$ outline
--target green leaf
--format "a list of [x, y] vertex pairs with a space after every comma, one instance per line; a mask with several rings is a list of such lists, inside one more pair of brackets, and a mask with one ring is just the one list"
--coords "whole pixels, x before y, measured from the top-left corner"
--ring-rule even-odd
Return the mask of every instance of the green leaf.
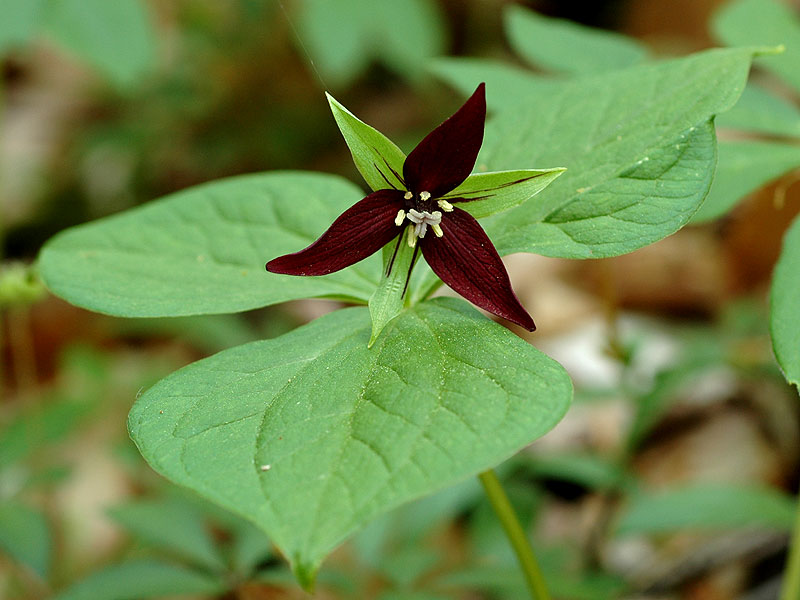
[[549, 78], [533, 75], [530, 71], [498, 61], [472, 58], [441, 58], [431, 61], [429, 68], [431, 72], [467, 96], [474, 91], [478, 83], [486, 82], [487, 107], [491, 110], [512, 107], [525, 101], [530, 97], [559, 87], [559, 82]]
[[577, 79], [531, 97], [517, 108], [501, 111], [487, 126], [486, 139], [478, 168], [492, 170], [527, 165], [565, 165], [569, 170], [538, 196], [536, 202], [529, 202], [486, 221], [485, 227], [502, 254], [523, 251], [570, 258], [604, 257], [626, 253], [667, 236], [683, 226], [699, 206], [709, 187], [715, 161], [715, 139], [710, 117], [732, 107], [744, 87], [754, 50], [750, 49], [725, 49], [702, 52], [685, 58], [611, 72], [599, 77]]
[[182, 595], [205, 595], [214, 596], [222, 593], [228, 588], [221, 579], [180, 566], [154, 560], [136, 560], [110, 566], [94, 572], [56, 596], [54, 600], [137, 600]]
[[570, 481], [593, 489], [611, 489], [619, 487], [625, 480], [626, 474], [616, 463], [608, 459], [593, 455], [575, 454], [536, 454], [531, 457], [531, 469], [536, 475]]
[[186, 502], [157, 501], [136, 501], [116, 506], [109, 510], [109, 515], [118, 523], [136, 537], [147, 543], [170, 552], [200, 567], [213, 571], [223, 571], [225, 565], [218, 553], [203, 517], [195, 508]]
[[635, 497], [622, 513], [616, 532], [621, 535], [661, 533], [686, 529], [697, 530], [716, 530], [747, 527], [763, 527], [789, 531], [793, 524], [795, 508], [792, 498], [787, 495], [771, 489], [729, 484], [694, 484], [682, 488]]
[[800, 285], [798, 285], [798, 273], [800, 273], [800, 218], [796, 218], [784, 238], [782, 252], [774, 271], [771, 292], [770, 329], [774, 353], [788, 382], [800, 387], [800, 318]]
[[537, 252], [544, 255], [572, 258], [597, 258], [623, 254], [663, 238], [685, 225], [709, 191], [716, 159], [716, 140], [712, 122], [708, 121], [690, 129], [664, 147], [653, 149], [628, 168], [608, 177], [598, 176], [595, 184], [561, 191], [569, 200], [543, 217], [534, 216], [534, 210], [554, 197], [542, 198], [504, 214], [486, 224], [486, 229], [501, 255], [519, 251]]
[[51, 444], [59, 442], [74, 432], [84, 421], [94, 405], [84, 396], [79, 399], [67, 398], [52, 398], [40, 406], [33, 406], [17, 414], [0, 432], [0, 469], [25, 460], [38, 451], [42, 450]]
[[18, 502], [7, 501], [0, 503], [0, 549], [14, 559], [30, 568], [43, 579], [47, 578], [50, 568], [52, 544], [47, 520], [41, 512]]
[[567, 169], [563, 168], [553, 168], [551, 169], [530, 169], [511, 171], [505, 171], [471, 174], [461, 185], [443, 197], [448, 198], [466, 198], [472, 200], [458, 206], [476, 218], [480, 218], [511, 209], [521, 204], [540, 192], [549, 185]]
[[735, 0], [724, 5], [712, 21], [712, 28], [718, 39], [729, 46], [758, 45], [785, 45], [785, 52], [780, 55], [765, 57], [758, 65], [774, 72], [800, 92], [800, 19], [796, 10], [792, 10], [786, 3], [775, 0]]
[[345, 270], [323, 277], [296, 277], [267, 273], [263, 265], [274, 257], [303, 249], [317, 238], [341, 213], [364, 196], [358, 187], [340, 178], [327, 175], [289, 172], [278, 172], [229, 178], [185, 190], [136, 209], [62, 232], [46, 243], [39, 257], [40, 274], [46, 285], [55, 294], [76, 305], [103, 313], [127, 317], [158, 317], [237, 312], [304, 297], [337, 297], [365, 303], [377, 286], [380, 260], [377, 255]]
[[505, 11], [506, 29], [511, 46], [519, 55], [532, 64], [554, 72], [572, 75], [592, 75], [602, 72], [626, 67], [644, 61], [648, 51], [633, 39], [617, 33], [586, 27], [571, 21], [546, 17], [520, 6], [512, 5]]
[[402, 503], [432, 493], [500, 462], [553, 427], [568, 409], [572, 384], [562, 367], [502, 327], [486, 319], [461, 300], [442, 298], [409, 308], [391, 322], [372, 349], [366, 349], [371, 327], [367, 309], [359, 308], [336, 311], [281, 337], [228, 350], [178, 371], [140, 396], [129, 416], [129, 432], [147, 461], [164, 476], [257, 523], [287, 556], [301, 582], [310, 588], [322, 558], [348, 535], [378, 515]]
[[2, 19], [0, 19], [0, 54], [5, 53], [8, 49], [28, 43], [35, 35], [41, 23], [44, 12], [46, 0], [5, 0], [2, 7]]
[[116, 85], [121, 88], [131, 87], [138, 83], [144, 75], [154, 67], [157, 39], [143, 2], [139, 0], [59, 0], [48, 3], [46, 29], [58, 43], [98, 69]]
[[418, 78], [420, 73], [419, 65], [444, 52], [446, 34], [442, 17], [435, 3], [430, 0], [406, 0], [400, 3], [393, 0], [304, 0], [298, 7], [297, 22], [302, 49], [307, 55], [312, 65], [331, 85], [342, 86], [352, 82], [374, 60], [379, 60], [403, 75], [412, 79]]
[[392, 188], [397, 189], [404, 189], [402, 178], [403, 166], [406, 156], [392, 141], [375, 129], [361, 121], [329, 94], [326, 95], [335, 120], [349, 148], [356, 166], [364, 179], [373, 191]]
[[739, 129], [754, 132], [783, 137], [790, 136], [800, 137], [800, 110], [792, 103], [771, 93], [760, 87], [751, 83], [747, 85], [740, 99], [732, 109], [718, 116], [715, 122], [718, 129], [727, 128]]
[[701, 223], [715, 219], [729, 211], [739, 200], [790, 170], [800, 166], [800, 144], [760, 141], [731, 141], [718, 144], [719, 157], [716, 175], [706, 200], [692, 219], [692, 223]]

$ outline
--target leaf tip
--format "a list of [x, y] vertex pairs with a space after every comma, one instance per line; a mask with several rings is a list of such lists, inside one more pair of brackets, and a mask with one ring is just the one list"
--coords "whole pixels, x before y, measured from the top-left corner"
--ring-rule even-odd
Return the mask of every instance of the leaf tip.
[[292, 570], [295, 577], [302, 588], [308, 593], [313, 595], [315, 590], [316, 578], [319, 566], [314, 564], [302, 562], [298, 560], [299, 561], [293, 561]]
[[752, 51], [754, 56], [754, 57], [765, 56], [770, 56], [783, 54], [786, 50], [785, 44], [780, 44], [775, 46], [760, 46], [754, 47]]

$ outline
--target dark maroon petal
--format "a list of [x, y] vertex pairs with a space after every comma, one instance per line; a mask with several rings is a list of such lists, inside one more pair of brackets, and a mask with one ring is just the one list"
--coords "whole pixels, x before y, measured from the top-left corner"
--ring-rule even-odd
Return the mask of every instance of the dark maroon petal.
[[435, 129], [422, 140], [405, 160], [403, 168], [404, 180], [409, 190], [417, 194], [427, 190], [435, 199], [454, 189], [468, 177], [475, 164], [483, 139], [486, 110], [485, 93], [485, 86], [482, 82], [473, 94], [459, 110]]
[[440, 225], [444, 234], [441, 238], [430, 235], [420, 240], [423, 255], [431, 268], [448, 286], [475, 305], [503, 318], [515, 323], [530, 331], [536, 329], [533, 320], [520, 303], [512, 289], [507, 271], [492, 243], [477, 221], [465, 211], [456, 208], [443, 216]]
[[297, 275], [323, 275], [335, 272], [360, 261], [380, 249], [401, 233], [402, 229], [394, 223], [396, 215], [403, 206], [403, 190], [378, 190], [357, 203], [340, 215], [320, 238], [303, 250], [273, 259], [266, 264], [266, 270], [275, 273]]

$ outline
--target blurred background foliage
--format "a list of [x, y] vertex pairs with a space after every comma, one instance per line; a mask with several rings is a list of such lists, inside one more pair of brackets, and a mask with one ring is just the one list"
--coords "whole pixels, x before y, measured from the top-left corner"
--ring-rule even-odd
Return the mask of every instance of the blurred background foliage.
[[[63, 228], [113, 213], [198, 183], [234, 174], [277, 169], [304, 169], [338, 173], [361, 182], [324, 100], [324, 89], [407, 149], [459, 104], [459, 96], [438, 80], [445, 56], [501, 60], [511, 69], [530, 63], [559, 77], [581, 75], [580, 58], [528, 48], [530, 36], [569, 40], [570, 22], [540, 24], [527, 10], [632, 36], [615, 38], [631, 63], [712, 46], [709, 23], [722, 0], [610, 0], [596, 3], [486, 0], [168, 0], [4, 0], [0, 6], [0, 459], [0, 598], [304, 598], [266, 538], [247, 523], [175, 488], [149, 471], [126, 436], [125, 415], [137, 394], [174, 369], [225, 347], [282, 333], [330, 309], [330, 302], [304, 301], [236, 316], [126, 321], [86, 313], [45, 294], [31, 266], [41, 243]], [[555, 597], [582, 600], [618, 598], [773, 599], [785, 555], [800, 444], [796, 391], [786, 387], [770, 353], [765, 295], [784, 229], [800, 208], [796, 172], [796, 143], [780, 167], [748, 184], [751, 195], [729, 212], [741, 190], [716, 189], [718, 213], [662, 242], [616, 259], [580, 263], [516, 255], [507, 261], [520, 296], [542, 328], [530, 340], [567, 366], [577, 385], [576, 404], [561, 426], [500, 470], [530, 531]], [[466, 483], [383, 516], [336, 553], [321, 571], [318, 597], [393, 600], [522, 597], [524, 588], [513, 555], [475, 481]], [[759, 82], [783, 96], [778, 114], [797, 109], [797, 93], [759, 71]], [[726, 123], [732, 132], [743, 122], [732, 112]]]

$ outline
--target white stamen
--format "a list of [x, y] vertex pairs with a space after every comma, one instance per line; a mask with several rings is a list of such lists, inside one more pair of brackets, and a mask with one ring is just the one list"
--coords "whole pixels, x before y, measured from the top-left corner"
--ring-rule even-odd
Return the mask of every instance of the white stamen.
[[413, 195], [412, 192], [408, 191], [404, 194], [404, 199], [407, 200], [408, 200], [412, 199]]
[[401, 226], [404, 220], [406, 215], [404, 210], [400, 209], [397, 214], [395, 221], [394, 221], [397, 226]]
[[420, 212], [415, 209], [410, 209], [407, 216], [410, 221], [416, 224], [423, 222], [425, 213], [424, 212]]
[[420, 194], [420, 198], [422, 201], [426, 201], [430, 199], [431, 195], [430, 192], [426, 191], [422, 191]]
[[443, 233], [440, 226], [442, 215], [441, 211], [435, 211], [431, 213], [426, 211], [419, 211], [415, 209], [410, 209], [406, 215], [407, 219], [414, 224], [414, 228], [409, 228], [409, 237], [408, 242], [411, 247], [415, 246], [417, 238], [424, 238], [427, 232], [428, 225], [432, 227], [437, 237], [441, 237]]
[[443, 199], [439, 199], [437, 202], [438, 205], [443, 211], [448, 212], [452, 212], [453, 208], [452, 204], [447, 201]]

